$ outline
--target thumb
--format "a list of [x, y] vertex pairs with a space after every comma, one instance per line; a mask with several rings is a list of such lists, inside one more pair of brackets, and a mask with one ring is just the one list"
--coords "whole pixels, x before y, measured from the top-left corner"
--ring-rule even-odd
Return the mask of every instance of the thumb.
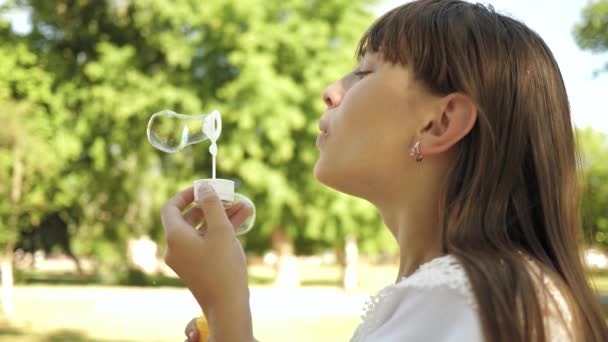
[[205, 218], [207, 222], [207, 232], [219, 229], [227, 229], [232, 231], [232, 227], [219, 197], [211, 185], [203, 183], [198, 190], [198, 206], [203, 210]]

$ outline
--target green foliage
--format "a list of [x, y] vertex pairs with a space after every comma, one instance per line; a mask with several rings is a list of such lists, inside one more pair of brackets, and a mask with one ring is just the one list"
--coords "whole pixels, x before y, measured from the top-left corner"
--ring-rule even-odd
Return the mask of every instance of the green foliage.
[[[585, 187], [583, 197], [583, 227], [585, 231], [585, 238], [589, 244], [600, 244], [608, 247], [608, 137], [604, 134], [594, 131], [590, 128], [578, 132], [580, 144], [583, 159], [582, 164]], [[597, 53], [608, 51], [608, 0], [597, 0], [588, 3], [583, 10], [581, 21], [574, 26], [574, 33], [576, 41], [580, 47]], [[608, 62], [604, 69], [608, 71]]]
[[583, 175], [585, 180], [582, 209], [583, 215], [583, 226], [585, 230], [585, 236], [588, 243], [608, 246], [608, 135], [605, 134], [588, 128], [584, 130], [579, 130], [578, 135], [581, 142], [581, 151]]
[[582, 48], [598, 52], [604, 51], [608, 49], [608, 1], [604, 0], [596, 0], [598, 1], [589, 2], [585, 8], [583, 9], [581, 22], [577, 23], [574, 30], [577, 42]]
[[[581, 21], [574, 26], [574, 34], [576, 42], [581, 48], [590, 50], [594, 52], [604, 52], [608, 50], [608, 0], [598, 0], [589, 2], [583, 10]], [[608, 62], [604, 68], [608, 71]]]
[[[61, 127], [62, 115], [50, 116], [51, 112], [62, 111], [61, 103], [52, 97], [51, 92], [52, 77], [38, 65], [39, 59], [27, 46], [24, 42], [7, 42], [0, 45], [0, 81], [0, 164], [0, 195], [4, 200], [0, 202], [0, 244], [15, 240], [17, 232], [8, 226], [12, 215], [16, 215], [20, 228], [38, 224], [45, 213], [54, 211], [66, 204], [60, 193], [59, 184], [55, 182], [60, 176], [66, 161], [78, 153], [78, 142], [70, 137], [66, 127]], [[19, 180], [15, 180], [15, 171], [18, 164], [22, 165], [22, 175]], [[55, 200], [48, 201], [55, 193], [59, 197]]]
[[[220, 109], [225, 125], [219, 142], [218, 175], [243, 185], [239, 190], [254, 200], [258, 210], [257, 227], [243, 239], [249, 250], [261, 251], [270, 247], [270, 234], [273, 229], [283, 229], [295, 240], [311, 241], [317, 248], [340, 245], [347, 235], [356, 233], [364, 251], [386, 250], [390, 239], [370, 204], [327, 190], [312, 178], [312, 168], [318, 156], [315, 144], [318, 118], [325, 108], [320, 96], [323, 88], [354, 67], [354, 51], [359, 38], [373, 19], [367, 8], [375, 1], [357, 0], [271, 0], [148, 1], [25, 1], [6, 1], [3, 10], [21, 6], [31, 9], [32, 32], [22, 37], [11, 32], [7, 22], [0, 23], [0, 137], [0, 196], [10, 198], [14, 161], [12, 155], [16, 143], [24, 149], [24, 185], [19, 207], [18, 229], [35, 227], [46, 216], [58, 213], [69, 223], [75, 254], [95, 256], [106, 262], [100, 272], [110, 283], [125, 255], [125, 242], [129, 237], [147, 234], [160, 241], [162, 237], [158, 211], [170, 195], [199, 178], [210, 177], [211, 162], [204, 143], [171, 155], [156, 150], [147, 142], [145, 128], [150, 115], [165, 108], [190, 115]], [[6, 235], [11, 208], [9, 200], [0, 202], [0, 233]], [[10, 233], [2, 241], [14, 240], [16, 232]]]

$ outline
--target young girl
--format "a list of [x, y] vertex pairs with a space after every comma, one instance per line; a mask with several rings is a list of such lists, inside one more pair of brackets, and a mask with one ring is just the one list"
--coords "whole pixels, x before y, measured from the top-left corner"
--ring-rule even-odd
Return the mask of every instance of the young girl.
[[[400, 265], [396, 283], [383, 290], [370, 301], [364, 320], [354, 333], [352, 341], [607, 341], [608, 331], [597, 298], [587, 283], [579, 249], [579, 198], [575, 144], [567, 96], [558, 65], [541, 37], [521, 23], [480, 5], [457, 0], [420, 0], [398, 7], [377, 20], [362, 38], [357, 52], [359, 67], [328, 87], [322, 95], [328, 109], [319, 120], [320, 135], [316, 143], [321, 153], [313, 174], [323, 184], [373, 203], [400, 246]], [[242, 206], [226, 214], [212, 189], [203, 189], [199, 207], [182, 214], [182, 210], [194, 200], [192, 187], [174, 196], [161, 211], [169, 250], [165, 259], [192, 292], [207, 316], [212, 341], [253, 341], [244, 251], [232, 230], [246, 217], [248, 208]], [[209, 228], [203, 237], [192, 228], [205, 212]], [[187, 328], [195, 341], [198, 333], [191, 321]]]

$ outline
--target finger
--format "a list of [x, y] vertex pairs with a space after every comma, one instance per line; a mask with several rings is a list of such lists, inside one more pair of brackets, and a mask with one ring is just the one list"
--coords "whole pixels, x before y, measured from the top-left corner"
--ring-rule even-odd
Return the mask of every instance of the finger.
[[197, 206], [193, 206], [184, 213], [183, 216], [184, 220], [193, 227], [196, 227], [204, 218], [204, 213], [201, 208]]
[[222, 204], [217, 194], [211, 186], [207, 184], [202, 184], [199, 188], [199, 202], [198, 204], [202, 209], [205, 215], [205, 219], [207, 223], [207, 234], [215, 230], [226, 229], [230, 227], [228, 217]]
[[161, 219], [167, 236], [173, 235], [176, 230], [188, 228], [187, 223], [182, 216], [183, 209], [194, 200], [193, 189], [194, 188], [190, 187], [178, 193], [168, 200], [161, 210]]
[[196, 326], [196, 318], [193, 318], [187, 325], [184, 331], [185, 335], [188, 337], [188, 341], [193, 342], [198, 342], [199, 338], [199, 333]]
[[235, 230], [236, 232], [249, 216], [251, 214], [252, 208], [247, 205], [244, 203], [238, 203], [241, 204], [241, 208], [232, 215], [229, 218], [234, 230]]
[[231, 217], [241, 209], [244, 204], [242, 201], [231, 206], [227, 209], [226, 210], [226, 214], [228, 217], [229, 218]]
[[194, 198], [193, 192], [193, 188], [190, 187], [181, 191], [168, 200], [161, 210], [161, 216], [164, 224], [166, 219], [171, 221], [168, 223], [178, 223], [172, 221], [176, 220], [183, 221], [181, 214], [181, 212], [186, 208], [188, 204], [192, 202]]
[[[193, 227], [197, 227], [203, 220], [205, 216], [201, 208], [197, 206], [193, 206], [186, 211], [183, 215], [185, 221]], [[245, 204], [240, 202], [224, 210], [226, 214], [229, 218], [236, 214]]]
[[166, 204], [161, 211], [161, 219], [163, 227], [167, 236], [171, 235], [177, 231], [181, 231], [188, 227], [188, 224], [185, 222], [180, 210], [176, 207], [172, 205]]
[[188, 205], [194, 201], [194, 197], [193, 186], [191, 186], [174, 195], [167, 203], [167, 205], [174, 206], [178, 208], [180, 212], [184, 210]]

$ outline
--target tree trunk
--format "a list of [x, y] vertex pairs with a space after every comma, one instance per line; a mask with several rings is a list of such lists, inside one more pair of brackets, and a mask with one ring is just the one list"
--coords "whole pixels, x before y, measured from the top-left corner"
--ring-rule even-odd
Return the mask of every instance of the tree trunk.
[[13, 178], [11, 196], [11, 214], [8, 227], [9, 235], [5, 250], [4, 256], [0, 268], [2, 273], [1, 277], [2, 283], [2, 303], [4, 315], [10, 319], [14, 313], [13, 300], [13, 252], [18, 228], [19, 206], [18, 206], [21, 196], [22, 189], [23, 167], [21, 156], [21, 149], [18, 142], [14, 143], [13, 163]]
[[358, 262], [358, 250], [356, 240], [354, 237], [348, 237], [345, 242], [344, 246], [344, 250], [342, 256], [340, 264], [342, 267], [342, 284], [343, 290], [347, 291], [351, 291], [355, 290], [358, 286], [357, 266]]
[[63, 249], [65, 254], [73, 261], [77, 271], [78, 275], [81, 277], [85, 275], [85, 272], [80, 259], [77, 255], [73, 253], [72, 248], [72, 234], [70, 234], [70, 224], [69, 214], [64, 211], [57, 214], [60, 221], [64, 224], [66, 229], [65, 232], [65, 239], [62, 240]]
[[13, 252], [14, 244], [9, 242], [6, 247], [3, 260], [2, 260], [0, 268], [1, 269], [2, 289], [2, 307], [5, 317], [10, 318], [14, 315], [13, 296]]
[[283, 287], [297, 287], [300, 283], [299, 273], [297, 267], [297, 260], [294, 254], [294, 249], [293, 242], [280, 227], [274, 229], [271, 235], [272, 248], [275, 250], [278, 255], [278, 260], [276, 266], [275, 286]]
[[78, 275], [79, 276], [81, 277], [85, 274], [81, 263], [79, 258], [70, 250], [67, 252], [67, 256], [74, 262]]

